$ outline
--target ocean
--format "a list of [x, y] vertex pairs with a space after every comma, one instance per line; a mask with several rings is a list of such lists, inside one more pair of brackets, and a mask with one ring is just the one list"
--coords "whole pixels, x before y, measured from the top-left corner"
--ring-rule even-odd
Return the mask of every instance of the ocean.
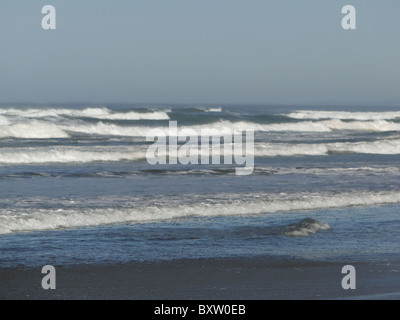
[[[137, 105], [119, 104], [97, 105], [4, 105], [0, 105], [0, 265], [7, 268], [24, 267], [122, 264], [192, 259], [269, 257], [272, 261], [286, 259], [304, 259], [312, 261], [382, 262], [399, 257], [400, 251], [400, 107], [342, 107], [215, 105]], [[240, 128], [254, 130], [254, 169], [251, 175], [235, 175], [236, 164], [148, 164], [146, 152], [151, 142], [145, 140], [149, 131], [156, 128], [165, 131], [170, 121], [176, 121], [179, 128], [199, 130], [220, 129], [234, 130]]]

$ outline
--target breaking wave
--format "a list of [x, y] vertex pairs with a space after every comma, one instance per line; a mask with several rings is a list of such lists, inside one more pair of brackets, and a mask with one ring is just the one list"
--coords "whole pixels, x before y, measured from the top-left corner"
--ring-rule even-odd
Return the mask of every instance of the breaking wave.
[[371, 120], [389, 120], [400, 119], [400, 111], [371, 112], [359, 112], [337, 111], [326, 111], [304, 110], [300, 110], [291, 113], [286, 116], [296, 119], [312, 119], [316, 120], [323, 119], [331, 119], [354, 120], [358, 120], [362, 121]]
[[[12, 210], [8, 209], [0, 209], [0, 234], [4, 234], [27, 231], [64, 229], [116, 224], [139, 223], [162, 221], [187, 217], [248, 215], [263, 214], [277, 214], [281, 212], [286, 212], [340, 208], [352, 206], [366, 206], [400, 203], [400, 192], [360, 192], [338, 193], [334, 194], [306, 193], [289, 195], [253, 194], [244, 195], [228, 194], [223, 198], [213, 199], [207, 198], [192, 204], [176, 204], [166, 201], [166, 205], [153, 204], [143, 207], [142, 200], [138, 199], [131, 201], [123, 200], [129, 204], [125, 207], [110, 207], [104, 206], [96, 208], [70, 208], [40, 209], [30, 209], [25, 211], [20, 208]], [[289, 225], [286, 230], [286, 235], [293, 236], [306, 236], [321, 230], [329, 230], [328, 225], [312, 219], [307, 219], [298, 223]], [[192, 198], [182, 195], [185, 199]]]
[[222, 108], [220, 107], [212, 107], [208, 108], [201, 108], [199, 109], [205, 112], [222, 112]]
[[87, 108], [82, 110], [76, 109], [58, 109], [54, 108], [48, 109], [0, 109], [0, 115], [12, 117], [33, 118], [37, 119], [44, 118], [59, 117], [64, 116], [74, 118], [88, 118], [108, 120], [165, 120], [170, 119], [166, 111], [137, 112], [136, 111], [120, 112], [115, 112], [104, 107], [102, 108]]
[[29, 139], [41, 139], [62, 138], [66, 138], [70, 137], [68, 133], [64, 131], [60, 125], [55, 124], [47, 122], [39, 121], [35, 120], [28, 123], [18, 123], [10, 125], [1, 125], [0, 121], [0, 138], [10, 137], [14, 138]]
[[0, 126], [4, 126], [9, 124], [9, 122], [4, 116], [0, 116]]
[[79, 163], [121, 161], [135, 161], [145, 159], [147, 152], [132, 148], [118, 149], [110, 147], [93, 147], [89, 148], [73, 147], [38, 147], [34, 149], [28, 148], [4, 148], [0, 154], [0, 164], [33, 164], [56, 163]]
[[[167, 126], [162, 126], [152, 127], [150, 126], [123, 126], [110, 123], [98, 122], [94, 124], [86, 123], [61, 123], [37, 120], [33, 120], [26, 122], [19, 122], [14, 124], [10, 124], [5, 120], [0, 118], [0, 138], [8, 137], [41, 139], [52, 138], [68, 138], [71, 134], [140, 137], [146, 137], [150, 130], [156, 129], [166, 135], [172, 135]], [[222, 121], [210, 124], [183, 126], [178, 126], [178, 133], [184, 130], [193, 130], [204, 135], [213, 135], [217, 131], [226, 131], [231, 132], [237, 130], [251, 130], [263, 132], [330, 132], [336, 130], [370, 131], [379, 132], [400, 131], [400, 123], [390, 122], [382, 120], [363, 122], [359, 121], [349, 122], [344, 122], [340, 120], [310, 121], [295, 123], [263, 124], [242, 121], [238, 122]], [[113, 115], [114, 120], [115, 119], [121, 115]]]
[[[10, 165], [21, 164], [56, 163], [83, 163], [103, 161], [134, 161], [145, 160], [147, 149], [145, 145], [133, 147], [121, 146], [117, 147], [109, 146], [89, 146], [85, 147], [75, 146], [64, 146], [25, 148], [2, 148], [0, 155], [0, 164], [6, 164]], [[400, 154], [400, 139], [386, 139], [367, 142], [337, 143], [303, 144], [260, 143], [255, 145], [253, 154], [251, 149], [247, 154], [249, 156], [253, 155], [257, 157], [302, 156], [324, 156], [329, 154], [338, 153], [383, 154], [389, 155]], [[197, 148], [190, 149], [190, 156], [214, 155], [223, 157], [225, 155], [233, 157], [238, 152], [227, 143], [224, 147], [230, 150], [219, 149], [215, 150], [208, 149], [208, 153], [203, 153], [204, 150], [198, 144]], [[166, 152], [157, 154], [160, 156], [169, 156], [168, 149]], [[240, 149], [238, 156], [242, 155]]]
[[400, 154], [400, 139], [391, 139], [386, 139], [371, 141], [354, 142], [332, 143], [310, 144], [290, 144], [268, 143], [261, 145], [255, 147], [255, 156], [269, 157], [282, 156], [312, 156], [327, 155], [333, 153], [349, 153], [372, 154], [384, 154], [389, 155]]
[[320, 231], [325, 231], [331, 229], [331, 228], [328, 224], [315, 220], [311, 218], [307, 218], [297, 223], [294, 223], [286, 227], [287, 231], [284, 232], [284, 235], [298, 237], [305, 237], [311, 234], [314, 234]]

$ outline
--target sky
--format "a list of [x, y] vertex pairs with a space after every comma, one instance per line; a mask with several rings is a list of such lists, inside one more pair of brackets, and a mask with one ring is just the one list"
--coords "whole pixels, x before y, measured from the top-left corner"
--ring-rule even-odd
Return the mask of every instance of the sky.
[[[45, 103], [91, 102], [150, 103], [311, 104], [400, 105], [400, 1], [396, 0], [329, 0], [136, 0], [0, 0], [0, 103], [22, 102]], [[342, 7], [349, 4], [354, 5], [357, 11], [357, 29], [344, 31], [341, 26]], [[43, 30], [40, 24], [44, 15], [41, 11], [44, 5], [53, 5], [56, 9], [56, 30]]]

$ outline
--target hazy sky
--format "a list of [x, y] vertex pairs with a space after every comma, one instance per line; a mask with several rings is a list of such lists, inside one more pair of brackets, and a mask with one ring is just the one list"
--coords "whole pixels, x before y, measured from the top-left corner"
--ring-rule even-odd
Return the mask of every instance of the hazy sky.
[[[333, 104], [400, 104], [400, 0], [394, 0], [328, 0], [124, 0], [0, 0], [0, 102], [69, 102], [190, 103]], [[346, 31], [341, 28], [341, 8], [349, 3], [357, 8], [357, 30]], [[48, 4], [55, 6], [57, 13], [57, 29], [52, 31], [41, 29], [42, 7]]]

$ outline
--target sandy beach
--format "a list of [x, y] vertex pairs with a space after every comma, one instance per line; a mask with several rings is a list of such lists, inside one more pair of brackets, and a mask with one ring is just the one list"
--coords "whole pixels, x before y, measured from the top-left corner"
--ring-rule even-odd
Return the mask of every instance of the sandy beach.
[[134, 263], [126, 265], [81, 266], [57, 267], [57, 290], [42, 290], [41, 285], [42, 275], [39, 268], [0, 269], [0, 300], [15, 299], [84, 299], [175, 300], [237, 300], [304, 299], [400, 299], [400, 263], [387, 262], [379, 264], [354, 264], [357, 272], [357, 290], [344, 290], [341, 286], [342, 275], [341, 270], [343, 264], [335, 263], [318, 263], [303, 261], [284, 261], [271, 263], [265, 259], [217, 259], [185, 260], [151, 263]]

